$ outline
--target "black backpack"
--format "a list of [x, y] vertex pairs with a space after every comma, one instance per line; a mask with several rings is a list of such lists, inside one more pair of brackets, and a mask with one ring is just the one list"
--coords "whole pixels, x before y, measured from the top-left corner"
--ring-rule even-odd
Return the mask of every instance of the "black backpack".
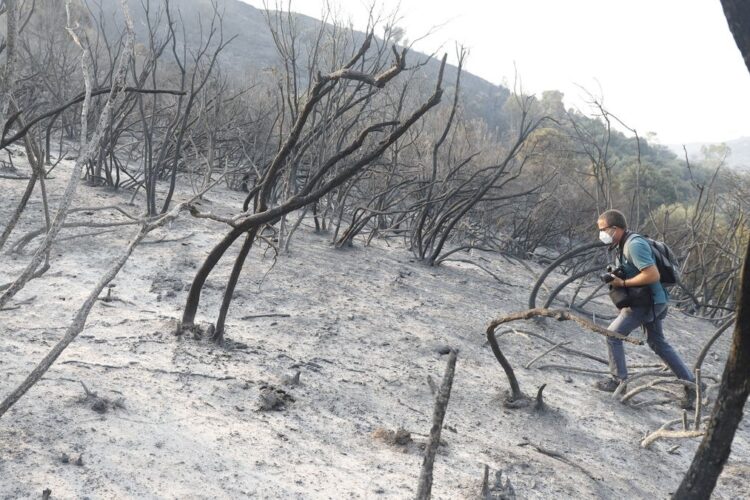
[[676, 256], [666, 243], [651, 238], [646, 235], [640, 235], [636, 233], [628, 232], [623, 239], [620, 251], [622, 255], [626, 241], [632, 236], [639, 236], [645, 239], [649, 244], [652, 250], [658, 271], [659, 271], [661, 284], [665, 287], [671, 287], [676, 285], [679, 281], [679, 264]]

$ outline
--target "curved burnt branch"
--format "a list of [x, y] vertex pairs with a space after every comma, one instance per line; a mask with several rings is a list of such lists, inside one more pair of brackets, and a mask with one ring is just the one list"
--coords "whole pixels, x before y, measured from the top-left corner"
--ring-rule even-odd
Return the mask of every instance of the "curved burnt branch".
[[586, 269], [578, 273], [572, 275], [565, 280], [553, 290], [550, 293], [544, 305], [544, 308], [549, 308], [557, 295], [569, 284], [574, 281], [578, 279], [588, 275], [596, 271], [601, 269], [601, 266], [595, 266]]
[[565, 261], [586, 251], [599, 247], [606, 246], [602, 243], [598, 241], [597, 242], [591, 243], [574, 248], [559, 257], [546, 268], [542, 273], [535, 284], [530, 295], [528, 304], [530, 309], [536, 308], [536, 298], [539, 291], [547, 276], [556, 268]]
[[528, 400], [527, 396], [521, 391], [520, 386], [511, 365], [500, 349], [495, 334], [496, 328], [502, 324], [518, 320], [522, 320], [540, 316], [554, 318], [560, 321], [571, 320], [594, 332], [605, 336], [619, 339], [637, 345], [642, 345], [642, 341], [623, 336], [615, 332], [610, 331], [567, 311], [548, 309], [536, 308], [503, 316], [492, 321], [487, 328], [486, 335], [493, 353], [505, 372], [511, 387], [511, 396], [509, 402], [512, 407], [514, 402]]
[[511, 401], [521, 400], [526, 398], [520, 387], [512, 367], [500, 349], [495, 334], [495, 327], [491, 324], [486, 331], [487, 337], [494, 355], [502, 367], [505, 372], [511, 387]]
[[735, 320], [733, 315], [733, 317], [720, 326], [711, 338], [707, 341], [696, 360], [692, 370], [700, 369], [705, 358], [709, 351], [712, 346], [718, 339], [728, 328], [734, 324]]

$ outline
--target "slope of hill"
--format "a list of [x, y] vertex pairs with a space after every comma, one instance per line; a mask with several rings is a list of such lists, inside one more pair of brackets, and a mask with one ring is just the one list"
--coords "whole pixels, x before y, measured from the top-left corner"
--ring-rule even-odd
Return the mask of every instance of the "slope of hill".
[[[434, 473], [433, 499], [477, 498], [485, 463], [509, 478], [519, 498], [665, 498], [676, 488], [698, 445], [698, 440], [658, 441], [646, 450], [639, 445], [645, 434], [683, 414], [675, 404], [648, 405], [664, 393], [644, 392], [625, 405], [590, 387], [606, 365], [556, 349], [528, 370], [523, 366], [550, 347], [536, 336], [604, 357], [605, 340], [568, 322], [517, 323], [501, 331], [500, 344], [516, 370], [523, 390], [532, 395], [545, 382], [546, 413], [504, 408], [500, 397], [509, 386], [482, 333], [490, 319], [523, 308], [539, 267], [534, 264], [516, 265], [494, 254], [466, 255], [503, 278], [502, 284], [474, 266], [455, 262], [434, 268], [421, 265], [397, 242], [337, 251], [329, 245], [330, 234], [315, 233], [307, 220], [292, 243], [291, 256], [280, 256], [270, 274], [271, 256], [254, 250], [245, 266], [230, 313], [227, 347], [172, 333], [196, 267], [227, 229], [218, 223], [184, 216], [139, 247], [116, 279], [108, 299], [97, 301], [85, 330], [42, 379], [0, 421], [0, 498], [31, 498], [49, 488], [55, 498], [414, 498], [434, 401], [428, 378], [440, 382], [446, 362], [445, 346], [459, 349], [456, 374]], [[72, 315], [108, 263], [123, 250], [130, 231], [125, 230], [85, 236], [86, 228], [66, 230], [54, 250], [51, 270], [30, 283], [0, 315], [0, 396], [14, 389], [62, 335]], [[714, 499], [750, 497], [750, 421], [741, 424]], [[671, 312], [666, 333], [690, 365], [714, 329], [709, 323]], [[130, 193], [80, 186], [75, 206], [116, 206], [131, 212]], [[231, 265], [228, 258], [211, 275], [202, 300], [200, 321], [210, 321], [215, 315]], [[242, 193], [219, 189], [200, 202], [216, 214], [230, 214], [242, 201]], [[702, 369], [709, 383], [720, 377], [730, 339], [725, 335], [714, 347]], [[6, 220], [23, 192], [22, 182], [1, 178], [0, 220]], [[38, 227], [40, 200], [35, 192], [15, 234], [15, 239]], [[18, 274], [29, 255], [1, 255], [0, 284]], [[627, 346], [634, 372], [657, 361], [647, 346]], [[70, 172], [70, 163], [63, 162], [47, 184], [54, 204]], [[275, 411], [261, 411], [261, 395], [271, 390], [281, 400]], [[544, 364], [577, 367], [579, 371], [544, 368]], [[410, 434], [394, 442], [392, 432], [401, 428]], [[598, 299], [598, 311], [609, 312], [611, 307]], [[118, 218], [118, 212], [108, 210], [101, 218]], [[185, 187], [176, 197], [183, 200], [191, 194]], [[550, 287], [565, 278], [554, 273]], [[21, 174], [29, 171], [17, 157]]]
[[[238, 0], [221, 0], [217, 2], [222, 19], [224, 40], [236, 37], [225, 49], [221, 55], [222, 71], [238, 79], [252, 79], [254, 73], [279, 66], [281, 62], [263, 11]], [[506, 119], [502, 112], [503, 105], [510, 94], [509, 90], [503, 86], [493, 84], [475, 75], [465, 72], [462, 77], [462, 83], [465, 107], [468, 116], [483, 119], [492, 130], [502, 130], [506, 125]], [[185, 27], [186, 38], [192, 46], [197, 46], [206, 35], [213, 10], [211, 0], [171, 0], [172, 9], [181, 11], [181, 26]], [[305, 15], [294, 13], [293, 17], [302, 35], [299, 39], [299, 54], [306, 54], [320, 26], [320, 21]], [[139, 2], [130, 2], [130, 8], [138, 39], [146, 41], [147, 29], [146, 14]], [[109, 28], [116, 28], [122, 24], [119, 9], [119, 0], [99, 0], [107, 18]], [[433, 80], [439, 69], [439, 60], [431, 59], [422, 70]], [[448, 65], [445, 72], [445, 88], [451, 88], [455, 80], [456, 66]], [[417, 51], [406, 57], [410, 64], [424, 61], [428, 56]], [[158, 8], [152, 7], [152, 19], [156, 19]], [[364, 40], [364, 34], [357, 32], [359, 39]]]
[[[722, 142], [730, 148], [731, 152], [726, 161], [729, 167], [742, 171], [750, 172], [750, 137], [742, 137], [737, 139]], [[721, 143], [706, 143], [697, 142], [685, 144], [688, 153], [688, 157], [692, 160], [697, 160], [701, 158], [701, 148], [703, 147]], [[668, 147], [680, 157], [684, 157], [683, 145], [669, 145]]]

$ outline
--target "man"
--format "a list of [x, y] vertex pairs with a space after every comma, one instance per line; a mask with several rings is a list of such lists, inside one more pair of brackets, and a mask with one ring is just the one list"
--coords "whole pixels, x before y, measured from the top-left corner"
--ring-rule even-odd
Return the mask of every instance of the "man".
[[[678, 378], [694, 383], [694, 377], [676, 352], [665, 339], [662, 327], [662, 320], [666, 317], [668, 296], [666, 291], [660, 282], [660, 276], [650, 244], [641, 236], [628, 232], [626, 218], [619, 210], [607, 210], [599, 216], [597, 222], [600, 240], [612, 249], [619, 247], [618, 260], [624, 271], [624, 278], [615, 277], [609, 284], [616, 288], [641, 287], [646, 286], [650, 287], [651, 303], [647, 305], [627, 307], [622, 308], [617, 318], [609, 325], [608, 329], [626, 335], [639, 326], [643, 326], [647, 333], [647, 344], [667, 365]], [[621, 382], [626, 381], [628, 375], [623, 344], [621, 340], [607, 337], [611, 377], [597, 382], [596, 387], [604, 391], [613, 392]], [[682, 402], [682, 408], [691, 408], [695, 402], [696, 392], [694, 387], [685, 386], [685, 397]]]

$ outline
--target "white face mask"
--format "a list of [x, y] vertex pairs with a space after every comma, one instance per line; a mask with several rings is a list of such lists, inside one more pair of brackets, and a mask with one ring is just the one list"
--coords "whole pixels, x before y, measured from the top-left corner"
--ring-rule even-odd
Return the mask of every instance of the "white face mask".
[[608, 233], [605, 231], [600, 231], [599, 233], [599, 237], [600, 241], [607, 245], [611, 245], [613, 242], [613, 236]]

